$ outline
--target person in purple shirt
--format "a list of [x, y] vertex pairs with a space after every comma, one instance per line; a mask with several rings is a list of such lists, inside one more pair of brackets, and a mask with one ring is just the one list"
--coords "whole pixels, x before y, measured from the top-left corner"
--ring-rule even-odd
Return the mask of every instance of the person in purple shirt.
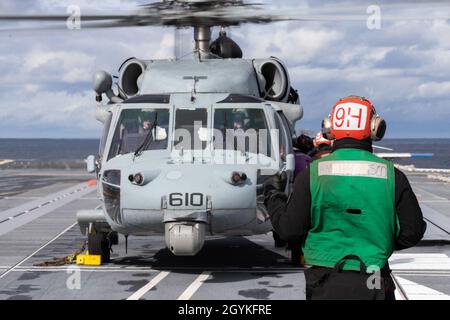
[[294, 150], [295, 154], [295, 171], [294, 173], [296, 177], [299, 173], [307, 168], [312, 160], [308, 154], [312, 151], [314, 147], [312, 138], [306, 135], [302, 134], [293, 141]]

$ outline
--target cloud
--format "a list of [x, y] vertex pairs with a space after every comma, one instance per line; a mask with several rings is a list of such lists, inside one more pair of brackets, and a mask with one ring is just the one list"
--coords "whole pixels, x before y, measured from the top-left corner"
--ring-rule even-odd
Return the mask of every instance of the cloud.
[[2, 12], [29, 13], [37, 12], [56, 13], [66, 13], [66, 9], [70, 6], [79, 6], [82, 10], [87, 12], [90, 11], [113, 10], [134, 10], [141, 4], [149, 2], [149, 1], [116, 0], [93, 1], [89, 0], [23, 0], [19, 1], [15, 0], [2, 0], [0, 3], [0, 8]]
[[[76, 132], [81, 136], [86, 136], [85, 132], [99, 134], [101, 126], [95, 119], [95, 110], [94, 95], [91, 91], [79, 92], [53, 91], [42, 91], [32, 83], [25, 85], [25, 93], [27, 100], [23, 99], [24, 93], [19, 91], [12, 92], [7, 100], [0, 101], [0, 121], [3, 125], [0, 129], [0, 135], [4, 137], [23, 136], [22, 132], [26, 132], [34, 137], [50, 137], [47, 135], [42, 135], [42, 131], [49, 132], [48, 128], [56, 128], [58, 132], [55, 136], [63, 137], [68, 136], [67, 132]], [[77, 135], [72, 133], [71, 136], [75, 138]]]
[[[304, 119], [296, 126], [318, 130], [322, 118], [330, 111], [333, 104], [338, 98], [351, 94], [365, 95], [375, 103], [378, 112], [385, 116], [389, 124], [388, 136], [405, 135], [409, 126], [414, 128], [414, 135], [430, 136], [440, 127], [439, 136], [450, 136], [449, 118], [450, 76], [450, 23], [438, 20], [430, 22], [414, 21], [384, 21], [381, 30], [367, 30], [365, 21], [351, 22], [283, 22], [266, 25], [246, 25], [229, 28], [229, 35], [240, 44], [246, 58], [261, 58], [276, 56], [284, 61], [288, 68], [293, 86], [299, 90], [305, 110]], [[0, 120], [2, 124], [0, 135], [13, 134], [15, 129], [19, 135], [65, 137], [97, 137], [101, 126], [94, 118], [94, 95], [91, 90], [90, 78], [95, 70], [103, 69], [117, 76], [117, 69], [124, 60], [133, 56], [145, 59], [157, 59], [172, 58], [174, 54], [174, 34], [171, 28], [144, 27], [140, 28], [116, 28], [100, 30], [19, 32], [15, 33], [0, 32], [0, 74]], [[67, 5], [79, 5], [84, 13], [96, 10], [123, 12], [149, 1], [106, 0], [98, 3], [90, 0], [26, 0], [22, 1], [2, 0], [0, 4], [1, 12], [31, 13], [40, 12], [64, 13]], [[266, 0], [274, 8], [312, 8], [337, 7], [344, 11], [356, 5], [356, 1], [301, 1], [287, 0], [274, 2]], [[425, 6], [414, 6], [408, 10], [409, 15], [436, 12], [431, 5], [423, 11]], [[192, 33], [190, 29], [184, 33], [184, 50], [192, 49]], [[359, 11], [366, 3], [357, 2]]]
[[91, 80], [91, 74], [95, 67], [95, 57], [91, 55], [82, 52], [58, 51], [47, 51], [37, 50], [25, 55], [22, 72], [30, 74], [37, 74], [48, 73], [52, 75], [63, 76], [54, 80], [60, 80], [65, 82], [72, 83], [87, 81]]
[[305, 27], [295, 28], [293, 23], [278, 23], [276, 29], [272, 26], [267, 26], [251, 25], [241, 31], [234, 32], [233, 34], [239, 42], [244, 44], [245, 49], [244, 52], [246, 57], [256, 57], [263, 58], [275, 55], [287, 59], [288, 62], [294, 64], [309, 62], [318, 55], [322, 56], [324, 54], [323, 50], [343, 38], [343, 34], [337, 31], [326, 28], [313, 28]]
[[416, 87], [416, 88], [412, 93], [410, 97], [413, 98], [417, 97], [424, 98], [429, 98], [433, 99], [441, 97], [450, 97], [450, 81], [445, 81], [447, 82], [433, 82], [423, 83]]

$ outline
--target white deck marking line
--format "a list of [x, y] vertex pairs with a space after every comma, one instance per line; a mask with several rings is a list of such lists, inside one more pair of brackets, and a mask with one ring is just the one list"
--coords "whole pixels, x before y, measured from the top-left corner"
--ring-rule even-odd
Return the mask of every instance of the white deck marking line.
[[[134, 273], [138, 272], [143, 273], [160, 273], [156, 270], [128, 269], [112, 269], [90, 268], [84, 268], [77, 266], [81, 268], [78, 269], [80, 272], [85, 272], [108, 273]], [[69, 270], [73, 270], [74, 264], [70, 264], [71, 267], [59, 268], [48, 267], [44, 267], [40, 269], [30, 268], [19, 267], [11, 271], [13, 272], [20, 272], [24, 273], [29, 272], [66, 272]]]
[[15, 196], [7, 196], [2, 199], [3, 200], [28, 200], [28, 199], [32, 200], [36, 200], [42, 198], [40, 197], [31, 197]]
[[437, 228], [445, 233], [448, 233], [446, 234], [450, 235], [450, 232], [443, 227], [439, 226], [439, 225], [428, 218], [427, 217], [423, 217], [424, 221], [425, 220]]
[[18, 267], [23, 263], [28, 260], [43, 249], [53, 242], [76, 225], [79, 223], [77, 222], [76, 222], [71, 225], [65, 229], [56, 236], [50, 240], [38, 249], [20, 261], [5, 272], [0, 275], [0, 279], [4, 278], [5, 276]]
[[210, 271], [204, 271], [203, 273], [198, 276], [180, 296], [179, 296], [177, 300], [190, 300], [190, 299], [205, 281], [207, 280], [211, 273]]
[[446, 203], [450, 202], [450, 200], [421, 200], [420, 203]]
[[431, 272], [435, 271], [448, 272], [450, 271], [450, 258], [446, 254], [438, 253], [404, 253], [395, 253], [389, 258], [390, 268], [395, 272], [400, 271], [404, 272], [408, 270], [415, 271], [427, 271]]
[[87, 184], [86, 186], [76, 189], [76, 190], [69, 193], [64, 194], [62, 197], [55, 198], [53, 199], [38, 205], [32, 208], [21, 212], [1, 221], [0, 222], [1, 223], [2, 223], [13, 220], [15, 218], [31, 212], [45, 206], [57, 201], [61, 200], [61, 199], [73, 194], [80, 192], [90, 187]]
[[435, 277], [439, 278], [444, 277], [450, 277], [450, 274], [442, 273], [427, 273], [401, 272], [395, 272], [395, 275], [401, 277], [407, 276], [422, 277]]
[[405, 279], [401, 277], [397, 276], [396, 279], [398, 284], [399, 283], [403, 290], [407, 295], [409, 300], [450, 300], [450, 296], [438, 291], [412, 281]]
[[[414, 187], [419, 190], [420, 190], [421, 196], [422, 197], [430, 196], [434, 199], [441, 200], [448, 200], [448, 199], [437, 195], [420, 187], [416, 187], [418, 186]], [[422, 200], [419, 200], [419, 204], [421, 201]], [[430, 200], [429, 198], [428, 200]]]
[[394, 292], [395, 298], [397, 300], [408, 300], [408, 297], [401, 284], [395, 275], [392, 272], [391, 277], [395, 285], [396, 289]]
[[150, 290], [154, 287], [168, 275], [171, 273], [167, 271], [162, 271], [158, 274], [144, 286], [137, 291], [129, 297], [128, 296], [127, 300], [138, 300]]
[[[233, 268], [228, 268], [220, 268], [208, 269], [211, 273], [215, 272], [226, 273], [257, 273], [266, 274], [281, 273], [285, 274], [290, 273], [296, 274], [297, 273], [303, 273], [305, 269], [297, 268]], [[145, 267], [109, 267], [105, 266], [90, 268], [92, 267], [80, 266], [80, 271], [83, 272], [123, 272], [160, 272], [160, 270], [152, 269]], [[16, 272], [47, 272], [66, 271], [68, 267], [60, 266], [48, 266], [44, 267], [28, 266], [20, 266], [11, 271]], [[203, 270], [206, 268], [201, 268], [173, 267], [169, 270], [172, 272], [179, 270], [188, 271], [196, 271]], [[9, 266], [0, 266], [0, 270], [12, 268]]]

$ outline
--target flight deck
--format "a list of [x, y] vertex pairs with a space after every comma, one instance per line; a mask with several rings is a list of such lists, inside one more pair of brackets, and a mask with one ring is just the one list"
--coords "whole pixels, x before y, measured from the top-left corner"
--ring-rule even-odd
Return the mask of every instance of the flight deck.
[[[88, 181], [95, 178], [81, 170], [19, 169], [3, 169], [0, 173], [0, 299], [64, 299], [195, 300], [199, 299], [236, 300], [305, 299], [304, 269], [290, 265], [289, 251], [284, 248], [276, 248], [271, 234], [243, 237], [214, 237], [207, 240], [201, 252], [193, 257], [174, 256], [166, 247], [163, 236], [129, 237], [127, 253], [123, 236], [119, 237], [119, 245], [113, 247], [111, 262], [97, 267], [90, 266], [62, 265], [36, 266], [41, 263], [69, 255], [78, 250], [85, 240], [76, 222], [76, 211], [83, 209], [92, 209], [101, 204], [96, 196], [96, 186]], [[397, 287], [396, 294], [398, 299], [420, 300], [425, 299], [450, 299], [450, 184], [443, 179], [434, 179], [425, 174], [407, 173], [421, 205], [428, 227], [424, 240], [416, 247], [395, 253], [389, 260]]]

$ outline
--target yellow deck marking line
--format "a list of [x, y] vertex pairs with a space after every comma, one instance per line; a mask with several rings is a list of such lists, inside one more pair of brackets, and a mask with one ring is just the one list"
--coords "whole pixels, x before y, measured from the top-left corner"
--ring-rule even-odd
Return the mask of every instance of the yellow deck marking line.
[[179, 296], [177, 300], [190, 300], [190, 299], [200, 287], [208, 278], [210, 276], [211, 272], [207, 271], [205, 271], [197, 277], [191, 285]]
[[170, 272], [166, 271], [162, 271], [158, 274], [150, 281], [144, 286], [137, 291], [129, 297], [128, 296], [127, 300], [138, 300], [149, 291], [154, 287], [167, 276]]

